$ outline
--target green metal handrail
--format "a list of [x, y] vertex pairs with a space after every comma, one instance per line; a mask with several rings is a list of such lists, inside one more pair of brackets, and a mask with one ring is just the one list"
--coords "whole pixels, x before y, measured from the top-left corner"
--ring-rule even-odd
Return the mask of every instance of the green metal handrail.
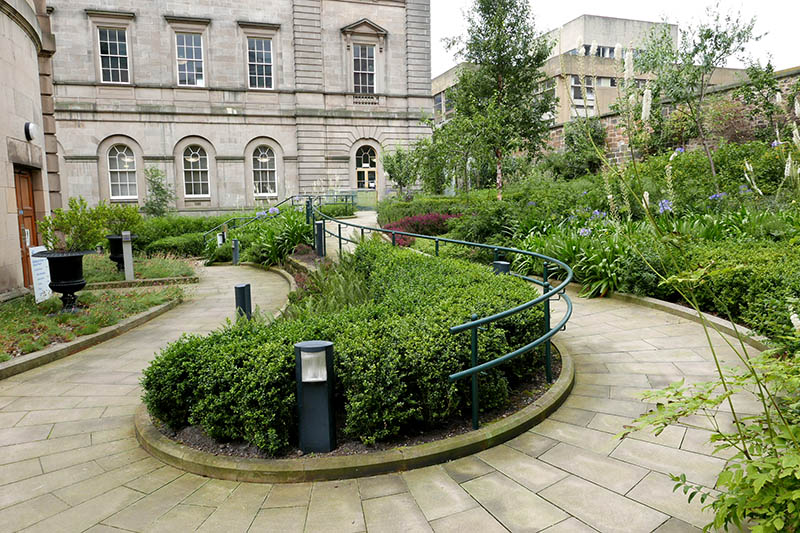
[[[365, 231], [375, 232], [391, 236], [392, 245], [396, 246], [398, 235], [435, 241], [435, 255], [438, 256], [440, 243], [448, 243], [493, 250], [496, 262], [501, 254], [522, 254], [542, 260], [544, 265], [541, 280], [511, 272], [509, 274], [540, 286], [543, 290], [543, 295], [510, 309], [482, 318], [474, 314], [469, 321], [449, 329], [450, 333], [454, 334], [467, 330], [471, 332], [471, 367], [448, 376], [450, 382], [471, 376], [472, 414], [473, 429], [478, 429], [479, 423], [478, 374], [528, 352], [540, 345], [545, 344], [545, 370], [548, 383], [553, 383], [552, 368], [551, 338], [565, 328], [573, 312], [573, 304], [565, 291], [567, 286], [573, 279], [573, 271], [567, 264], [557, 259], [535, 252], [513, 248], [497, 246], [366, 226], [339, 220], [324, 214], [315, 207], [313, 199], [308, 199], [307, 204], [307, 219], [310, 212], [310, 221], [317, 232], [316, 221], [320, 218], [322, 234], [321, 241], [323, 250], [318, 250], [318, 254], [325, 255], [325, 233], [338, 239], [339, 251], [342, 252], [342, 241], [358, 244], [355, 241], [342, 236], [342, 225], [360, 229], [362, 239]], [[544, 333], [534, 341], [509, 353], [478, 365], [478, 332], [481, 326], [506, 318], [544, 302]], [[551, 326], [550, 313], [550, 299], [554, 297], [563, 298], [567, 308], [564, 316], [555, 326]], [[562, 270], [567, 274], [559, 285], [552, 287], [549, 282], [550, 277], [553, 272], [551, 264]], [[338, 224], [338, 232], [334, 233], [325, 227], [326, 220]]]

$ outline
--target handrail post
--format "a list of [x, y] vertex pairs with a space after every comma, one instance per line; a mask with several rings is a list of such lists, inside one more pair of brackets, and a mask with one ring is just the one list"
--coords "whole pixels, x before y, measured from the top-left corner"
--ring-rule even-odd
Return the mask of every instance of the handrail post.
[[435, 239], [435, 256], [438, 257], [439, 255], [439, 238]]
[[392, 234], [392, 246], [396, 246], [396, 232], [393, 231]]
[[499, 250], [496, 248], [493, 249], [493, 254], [494, 258], [493, 261], [496, 262], [499, 260]]
[[[478, 420], [479, 410], [478, 377], [477, 373], [473, 373], [471, 377], [472, 409], [472, 424], [473, 430], [477, 430], [479, 427], [479, 418]], [[476, 326], [471, 329], [471, 364], [473, 368], [477, 366], [478, 354], [478, 327]], [[471, 318], [474, 322], [478, 318], [477, 314], [473, 314]]]
[[364, 229], [363, 225], [360, 229], [361, 239], [362, 241], [364, 238]]
[[342, 225], [340, 222], [338, 225], [338, 238], [339, 256], [341, 256], [342, 252]]
[[[553, 382], [552, 371], [552, 362], [551, 343], [549, 339], [544, 343], [545, 357], [545, 369], [547, 382], [551, 384]], [[551, 328], [550, 305], [550, 299], [548, 298], [543, 301], [544, 307], [544, 333], [548, 334]], [[544, 293], [550, 292], [551, 288], [549, 281], [549, 263], [545, 260], [543, 263], [543, 279], [544, 283], [543, 288]]]
[[[311, 199], [310, 197], [306, 199], [306, 223], [309, 224], [312, 222], [313, 213], [313, 209]], [[292, 201], [294, 204], [294, 198], [293, 196]]]

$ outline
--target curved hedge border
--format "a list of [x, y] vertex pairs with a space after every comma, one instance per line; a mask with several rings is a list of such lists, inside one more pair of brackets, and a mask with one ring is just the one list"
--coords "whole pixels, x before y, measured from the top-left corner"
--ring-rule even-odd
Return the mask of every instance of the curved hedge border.
[[555, 340], [554, 344], [561, 355], [562, 369], [559, 378], [543, 396], [516, 413], [485, 425], [480, 429], [438, 441], [412, 446], [360, 455], [325, 457], [304, 457], [296, 459], [261, 459], [221, 456], [199, 451], [169, 439], [154, 426], [145, 406], [141, 404], [135, 415], [135, 434], [142, 447], [155, 457], [172, 466], [193, 473], [213, 478], [244, 482], [287, 483], [355, 478], [408, 470], [441, 463], [460, 458], [503, 443], [523, 433], [549, 416], [563, 403], [571, 391], [574, 383], [574, 367], [572, 359], [565, 347]]

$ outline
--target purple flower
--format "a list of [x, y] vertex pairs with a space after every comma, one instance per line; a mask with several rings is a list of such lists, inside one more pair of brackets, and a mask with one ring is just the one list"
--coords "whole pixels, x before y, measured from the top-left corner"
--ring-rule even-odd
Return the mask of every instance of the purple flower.
[[263, 217], [267, 215], [267, 212], [265, 211], [260, 211], [256, 213], [257, 218], [258, 217]]
[[720, 200], [726, 197], [728, 193], [722, 192], [718, 193], [716, 193], [710, 196], [709, 195], [709, 200]]
[[277, 215], [280, 212], [278, 208], [276, 207], [270, 207], [268, 211], [269, 214], [273, 216]]
[[675, 149], [675, 152], [680, 153], [684, 153], [685, 151], [686, 150], [682, 147], [679, 147]]
[[584, 190], [582, 193], [582, 195], [587, 195], [588, 193], [588, 191]]
[[530, 201], [526, 204], [529, 206], [535, 206], [538, 204], [534, 201]]
[[776, 140], [774, 141], [772, 141], [771, 146], [774, 148], [782, 144], [780, 141]]
[[673, 212], [672, 206], [672, 202], [667, 199], [663, 199], [658, 202], [659, 210], [659, 214], [662, 214], [666, 212]]
[[590, 228], [584, 227], [582, 228], [580, 228], [578, 232], [580, 236], [586, 237], [587, 236], [591, 235], [592, 231]]
[[598, 210], [594, 210], [590, 218], [593, 219], [599, 218], [603, 218], [606, 216], [606, 212], [605, 212]]
[[747, 185], [743, 184], [739, 186], [739, 193], [742, 194], [747, 194], [752, 192], [752, 191]]

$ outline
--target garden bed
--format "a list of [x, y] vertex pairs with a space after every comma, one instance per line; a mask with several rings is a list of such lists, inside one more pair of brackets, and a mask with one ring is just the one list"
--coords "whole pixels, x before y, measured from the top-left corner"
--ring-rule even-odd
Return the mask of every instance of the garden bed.
[[[450, 335], [448, 329], [469, 319], [473, 312], [485, 316], [514, 307], [538, 296], [536, 288], [517, 278], [494, 275], [488, 268], [461, 261], [432, 258], [373, 239], [359, 245], [354, 256], [346, 254], [335, 265], [326, 265], [309, 275], [298, 291], [290, 295], [290, 304], [279, 320], [238, 320], [207, 336], [188, 336], [167, 347], [143, 373], [144, 401], [154, 419], [162, 420], [172, 432], [196, 444], [203, 441], [201, 432], [220, 442], [250, 444], [227, 446], [272, 457], [291, 455], [296, 444], [296, 412], [293, 344], [310, 338], [334, 342], [336, 381], [335, 407], [341, 414], [342, 442], [359, 441], [363, 447], [348, 444], [343, 450], [357, 454], [376, 446], [395, 447], [424, 433], [439, 436], [461, 432], [470, 410], [469, 379], [450, 383], [447, 376], [469, 366], [469, 334]], [[542, 350], [536, 349], [480, 376], [480, 405], [489, 419], [515, 411], [525, 402], [518, 393], [542, 378], [532, 377], [532, 370], [543, 366]], [[479, 335], [479, 362], [492, 360], [532, 341], [543, 328], [543, 313], [538, 305], [487, 326]]]
[[[329, 453], [314, 453], [318, 457], [330, 457], [359, 455], [440, 441], [473, 431], [471, 420], [461, 417], [449, 419], [439, 428], [402, 436], [388, 441], [380, 442], [369, 446], [356, 439], [348, 438], [344, 433], [345, 412], [341, 410], [336, 413], [337, 425], [337, 447]], [[271, 459], [275, 457], [246, 442], [221, 442], [209, 436], [199, 426], [188, 426], [178, 431], [173, 430], [157, 420], [153, 423], [164, 436], [193, 449], [219, 456]], [[535, 403], [550, 389], [550, 385], [546, 382], [544, 366], [539, 366], [528, 382], [522, 384], [510, 393], [509, 406], [482, 414], [479, 418], [481, 427], [514, 414]], [[558, 380], [561, 370], [561, 360], [557, 353], [553, 355], [553, 379]], [[293, 447], [277, 458], [289, 458], [303, 456], [302, 451], [298, 447]]]
[[180, 287], [173, 287], [142, 289], [95, 291], [83, 291], [79, 294], [78, 305], [81, 311], [77, 313], [59, 313], [61, 302], [56, 296], [37, 305], [30, 295], [0, 305], [0, 362], [7, 361], [62, 343], [70, 342], [79, 337], [96, 333], [105, 327], [113, 325], [128, 317], [168, 302], [182, 299], [184, 293]]
[[[137, 253], [134, 257], [134, 275], [135, 281], [160, 280], [178, 278], [191, 278], [195, 276], [195, 272], [192, 261], [169, 254], [148, 257]], [[126, 281], [124, 273], [117, 270], [116, 263], [112, 262], [106, 254], [100, 255], [88, 255], [84, 257], [84, 276], [88, 284], [95, 284]], [[162, 282], [157, 284], [166, 284]]]

